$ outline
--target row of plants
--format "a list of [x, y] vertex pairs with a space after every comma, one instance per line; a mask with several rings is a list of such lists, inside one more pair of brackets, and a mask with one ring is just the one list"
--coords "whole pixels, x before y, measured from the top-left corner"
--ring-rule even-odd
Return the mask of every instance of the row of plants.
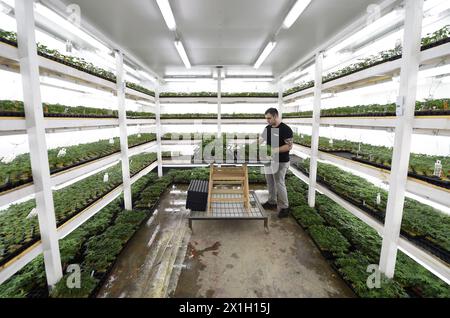
[[[153, 209], [126, 211], [123, 207], [123, 197], [116, 199], [79, 227], [65, 238], [59, 241], [61, 258], [64, 273], [66, 273], [69, 265], [74, 264], [80, 265], [81, 271], [81, 288], [68, 288], [67, 283], [70, 273], [67, 273], [49, 294], [47, 286], [42, 254], [0, 286], [0, 298], [49, 297], [72, 297], [77, 298], [94, 296], [102, 285], [109, 271], [112, 267], [117, 257], [128, 241], [147, 218], [153, 213]], [[157, 178], [156, 174], [151, 173], [136, 181], [132, 186], [133, 201], [139, 200], [141, 191], [149, 184], [153, 183]]]
[[[217, 113], [183, 113], [181, 114], [162, 114], [160, 119], [217, 119]], [[258, 113], [230, 113], [228, 114], [221, 114], [221, 118], [224, 119], [264, 119], [264, 114]]]
[[[208, 133], [166, 133], [160, 138], [163, 140], [200, 140], [215, 139], [216, 134]], [[256, 134], [238, 133], [222, 133], [222, 138], [225, 139], [232, 139], [230, 140], [236, 139], [243, 140], [241, 139], [255, 140], [255, 141], [259, 138], [260, 134], [254, 133]]]
[[[65, 55], [54, 49], [49, 48], [43, 44], [37, 43], [37, 49], [38, 55], [71, 67], [114, 83], [116, 82], [116, 75], [112, 72], [100, 68], [82, 58], [66, 55]], [[0, 28], [0, 42], [6, 43], [13, 46], [17, 47], [17, 34], [14, 32], [6, 31]], [[126, 82], [126, 87], [151, 96], [155, 96], [154, 92], [139, 85], [131, 82]]]
[[[360, 162], [388, 170], [391, 170], [391, 164], [393, 149], [389, 147], [381, 146], [376, 146], [369, 144], [336, 139], [331, 139], [324, 137], [319, 137], [319, 150], [326, 152], [330, 152]], [[409, 163], [409, 175], [411, 176], [445, 188], [450, 188], [450, 161], [448, 156], [435, 156], [411, 153]], [[311, 136], [303, 134], [298, 135], [294, 135], [294, 143], [307, 147], [311, 147]], [[436, 161], [440, 161], [442, 168], [440, 175], [434, 175]]]
[[[405, 198], [401, 230], [401, 233], [416, 244], [425, 248], [446, 262], [450, 264], [450, 217], [432, 207], [409, 198]], [[354, 175], [344, 171], [332, 165], [320, 163], [317, 170], [317, 180], [341, 197], [355, 205], [383, 223], [384, 223], [388, 196], [388, 192], [374, 185], [363, 178]], [[308, 173], [309, 167], [309, 160], [299, 160], [294, 164], [297, 168], [305, 173]]]
[[[96, 142], [76, 145], [67, 147], [60, 147], [48, 150], [49, 166], [51, 174], [57, 173], [113, 154], [120, 151], [120, 137], [115, 137], [108, 140], [100, 140]], [[11, 162], [0, 161], [0, 192], [12, 189], [21, 185], [29, 183], [33, 181], [32, 175], [30, 158], [29, 153], [17, 155]], [[131, 148], [156, 140], [156, 134], [146, 133], [144, 134], [137, 134], [128, 136], [128, 146]]]
[[[55, 213], [57, 225], [60, 226], [77, 214], [104, 196], [122, 183], [122, 174], [121, 165], [118, 163], [112, 167], [75, 183], [64, 188], [53, 192]], [[35, 200], [32, 199], [25, 202], [11, 205], [5, 210], [0, 212], [0, 264], [4, 263], [22, 251], [40, 238], [38, 221], [35, 208], [36, 208]], [[133, 176], [156, 160], [156, 154], [152, 153], [144, 153], [130, 157], [130, 175]]]
[[316, 193], [316, 208], [309, 207], [307, 200], [308, 186], [289, 172], [287, 179], [287, 186], [292, 215], [303, 229], [305, 229], [324, 256], [358, 296], [366, 298], [434, 297], [450, 298], [450, 290], [447, 284], [434, 275], [399, 250], [397, 257], [396, 271], [393, 279], [389, 279], [382, 274], [379, 288], [369, 288], [367, 281], [373, 271], [368, 271], [370, 264], [376, 268], [379, 263], [379, 258], [382, 240], [376, 231], [330, 199], [323, 195]]
[[[58, 104], [53, 104], [43, 103], [43, 111], [44, 117], [64, 117], [97, 118], [118, 118], [118, 111], [110, 109], [88, 107], [82, 106], [69, 106]], [[25, 117], [24, 104], [22, 101], [10, 100], [0, 100], [0, 116], [7, 117]], [[155, 114], [146, 112], [126, 111], [127, 118], [132, 119], [151, 119], [155, 118]]]
[[[216, 140], [216, 136], [204, 136], [200, 145], [195, 148], [192, 160], [194, 162], [228, 162], [232, 163], [257, 162], [269, 162], [271, 159], [271, 147], [267, 145], [260, 145], [254, 136], [249, 136], [251, 143], [238, 143], [232, 142], [238, 139], [249, 139], [244, 135], [236, 135], [228, 136], [224, 134], [222, 136], [222, 140]], [[216, 151], [217, 149], [221, 149], [222, 153], [217, 155]]]
[[[123, 211], [123, 198], [118, 198], [103, 209], [64, 239], [60, 241], [60, 250], [64, 273], [70, 264], [79, 264], [81, 268], [81, 288], [68, 288], [66, 283], [71, 273], [66, 274], [48, 296], [42, 255], [40, 256], [11, 278], [0, 286], [0, 298], [19, 297], [71, 297], [75, 298], [94, 297], [104, 283], [118, 256], [129, 240], [147, 218], [151, 216], [162, 194], [171, 183], [181, 183], [186, 184], [195, 179], [207, 180], [209, 176], [209, 169], [205, 168], [181, 170], [176, 169], [159, 178], [153, 173], [148, 174], [133, 184], [132, 191], [134, 211]], [[250, 168], [249, 172], [250, 182], [255, 183], [264, 182], [264, 177], [256, 168]]]
[[[184, 92], [162, 92], [160, 95], [161, 98], [184, 97], [218, 97], [217, 92], [188, 92], [190, 93]], [[260, 92], [238, 92], [234, 93], [226, 92], [221, 93], [221, 97], [227, 98], [240, 97], [257, 97], [278, 98], [278, 93]]]
[[[361, 117], [368, 116], [373, 117], [396, 116], [396, 106], [394, 102], [389, 104], [375, 104], [351, 106], [346, 106], [327, 109], [321, 109], [321, 117]], [[449, 105], [450, 99], [446, 98], [444, 99], [437, 99], [421, 101], [416, 101], [415, 112], [415, 116], [445, 115], [449, 115], [450, 113]], [[283, 118], [312, 118], [313, 112], [311, 111], [284, 113]]]
[[[399, 59], [402, 57], [402, 46], [397, 46], [393, 49], [383, 51], [379, 53], [359, 60], [360, 61], [333, 72], [326, 74], [322, 79], [323, 83], [329, 82], [337, 79], [383, 63]], [[447, 25], [433, 33], [426, 35], [421, 41], [421, 49], [422, 51], [450, 42], [450, 25]], [[284, 94], [285, 97], [314, 86], [314, 80], [306, 83], [303, 83], [288, 90]]]

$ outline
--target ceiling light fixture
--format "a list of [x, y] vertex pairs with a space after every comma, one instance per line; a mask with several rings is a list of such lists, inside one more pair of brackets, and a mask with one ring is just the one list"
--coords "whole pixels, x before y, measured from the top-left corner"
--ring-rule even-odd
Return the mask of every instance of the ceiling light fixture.
[[291, 9], [285, 18], [283, 23], [283, 27], [287, 29], [289, 29], [295, 22], [308, 6], [311, 2], [313, 0], [297, 0], [297, 1]]
[[176, 24], [174, 16], [168, 0], [157, 0], [157, 3], [169, 30], [174, 31], [176, 28]]
[[191, 65], [182, 42], [178, 40], [174, 42], [176, 48], [186, 68], [191, 68]]
[[270, 54], [275, 47], [277, 43], [278, 42], [272, 41], [268, 43], [263, 51], [259, 57], [254, 65], [254, 68], [257, 69], [260, 67], [265, 60]]

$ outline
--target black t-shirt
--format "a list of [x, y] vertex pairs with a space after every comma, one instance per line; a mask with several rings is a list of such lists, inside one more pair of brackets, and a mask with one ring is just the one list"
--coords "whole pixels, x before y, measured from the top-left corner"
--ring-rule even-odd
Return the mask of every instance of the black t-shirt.
[[[279, 126], [274, 128], [270, 125], [266, 126], [262, 134], [262, 138], [265, 140], [268, 145], [275, 147], [280, 147], [287, 144], [285, 140], [291, 139], [291, 143], [293, 136], [293, 132], [291, 128], [287, 125], [282, 122]], [[289, 162], [289, 152], [278, 153], [279, 157], [279, 162]], [[276, 138], [278, 138], [278, 146], [275, 142], [272, 146], [272, 141]], [[275, 160], [277, 157], [275, 155]]]

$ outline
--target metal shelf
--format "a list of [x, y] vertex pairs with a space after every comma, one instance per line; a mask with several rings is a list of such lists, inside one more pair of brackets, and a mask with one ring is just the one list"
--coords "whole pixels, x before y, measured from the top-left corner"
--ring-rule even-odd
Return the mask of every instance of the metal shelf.
[[[121, 185], [116, 188], [87, 208], [62, 225], [57, 230], [58, 238], [62, 239], [79, 227], [111, 202], [120, 196], [123, 191], [123, 186]], [[38, 241], [19, 255], [0, 267], [0, 284], [1, 284], [17, 272], [42, 253], [43, 249], [41, 241]], [[132, 184], [153, 170], [157, 167], [157, 162], [156, 161], [130, 179]]]
[[[118, 152], [103, 158], [98, 159], [94, 161], [51, 175], [52, 186], [57, 186], [78, 178], [85, 176], [86, 177], [91, 173], [115, 162], [120, 160], [121, 154]], [[0, 194], [0, 207], [15, 202], [35, 193], [34, 185], [32, 183], [15, 188]], [[130, 157], [137, 154], [141, 153], [154, 147], [157, 145], [156, 141], [152, 141], [129, 149], [129, 153]]]
[[[403, 237], [399, 237], [398, 244], [398, 248], [422, 266], [447, 283], [450, 284], [450, 268], [447, 263], [436, 257], [425, 250], [415, 245]], [[382, 237], [383, 235], [384, 225], [367, 214], [363, 211], [337, 195], [327, 188], [317, 184], [315, 189], [319, 192], [325, 195], [375, 230]], [[293, 174], [307, 184], [309, 184], [309, 178], [301, 172], [293, 167], [289, 167]]]
[[[323, 84], [322, 91], [325, 92], [332, 92], [337, 93], [343, 91], [371, 85], [392, 79], [390, 78], [395, 75], [399, 74], [402, 61], [402, 59], [398, 59], [393, 61], [383, 63], [357, 72], [331, 81]], [[450, 60], [450, 42], [442, 45], [422, 51], [420, 55], [420, 65], [425, 66], [432, 65], [436, 63]], [[298, 99], [303, 98], [314, 93], [314, 88], [309, 88], [283, 98], [283, 102], [291, 102]]]
[[[350, 159], [346, 159], [335, 155], [320, 151], [318, 153], [318, 159], [330, 162], [333, 164], [347, 168], [376, 178], [387, 184], [389, 183], [390, 171], [362, 163]], [[445, 206], [450, 206], [450, 190], [440, 187], [431, 184], [408, 176], [406, 185], [406, 189], [408, 192], [419, 196]], [[296, 144], [294, 144], [293, 153], [294, 155], [299, 152], [310, 156], [311, 152], [309, 148]]]
[[[45, 117], [45, 127], [47, 133], [52, 133], [74, 131], [90, 130], [97, 129], [114, 128], [119, 126], [119, 119], [115, 118], [76, 118], [54, 117]], [[26, 122], [24, 117], [0, 117], [0, 135], [14, 135], [26, 133]], [[127, 119], [127, 126], [142, 126], [155, 125], [156, 123], [155, 119]]]
[[[116, 94], [117, 90], [116, 83], [104, 79], [99, 77], [60, 63], [38, 55], [38, 59], [40, 70], [40, 74], [54, 78], [71, 82], [77, 84], [83, 85], [97, 89], [104, 90]], [[0, 64], [3, 69], [15, 72], [19, 72], [19, 57], [18, 50], [16, 47], [0, 42]], [[154, 97], [126, 87], [126, 97], [136, 100], [143, 100], [152, 102], [156, 102]]]

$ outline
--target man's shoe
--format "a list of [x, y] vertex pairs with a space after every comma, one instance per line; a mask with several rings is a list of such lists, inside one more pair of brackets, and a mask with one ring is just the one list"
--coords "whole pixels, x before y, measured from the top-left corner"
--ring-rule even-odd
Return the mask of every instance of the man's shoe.
[[289, 208], [285, 208], [287, 209], [281, 209], [279, 213], [278, 214], [278, 218], [285, 218], [289, 216], [290, 212]]
[[277, 209], [277, 204], [273, 204], [269, 202], [265, 202], [267, 203], [262, 204], [262, 207], [266, 210], [273, 210]]

